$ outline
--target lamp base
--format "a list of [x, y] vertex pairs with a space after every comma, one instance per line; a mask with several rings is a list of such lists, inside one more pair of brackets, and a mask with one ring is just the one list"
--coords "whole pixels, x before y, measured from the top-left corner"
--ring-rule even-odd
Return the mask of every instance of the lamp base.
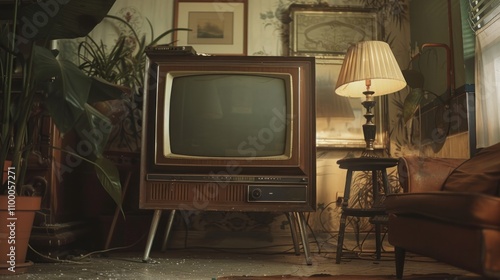
[[361, 103], [366, 110], [364, 116], [367, 122], [363, 126], [363, 133], [366, 144], [366, 148], [361, 157], [379, 157], [375, 153], [374, 148], [374, 144], [376, 133], [376, 126], [373, 121], [374, 115], [372, 111], [376, 103], [373, 96], [374, 92], [372, 91], [364, 91], [363, 93], [367, 99]]
[[361, 157], [362, 158], [380, 158], [380, 156], [373, 150], [368, 150], [366, 149], [362, 152]]

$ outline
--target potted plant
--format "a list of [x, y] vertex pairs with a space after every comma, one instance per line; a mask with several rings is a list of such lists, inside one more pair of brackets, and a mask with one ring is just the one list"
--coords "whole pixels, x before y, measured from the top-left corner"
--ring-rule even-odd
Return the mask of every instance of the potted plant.
[[159, 41], [171, 33], [179, 31], [191, 31], [187, 28], [175, 28], [164, 31], [155, 37], [154, 29], [150, 21], [146, 19], [150, 32], [140, 35], [127, 20], [113, 15], [108, 15], [104, 18], [114, 20], [127, 29], [123, 33], [117, 34], [117, 38], [112, 45], [108, 46], [101, 40], [97, 41], [90, 36], [86, 36], [78, 45], [79, 66], [87, 75], [104, 79], [109, 82], [130, 88], [130, 92], [124, 99], [99, 102], [96, 107], [99, 111], [107, 115], [114, 121], [109, 143], [111, 150], [117, 150], [121, 152], [138, 152], [140, 148], [140, 135], [142, 119], [142, 105], [146, 58], [146, 48], [157, 45]]
[[[429, 142], [434, 152], [438, 152], [443, 145], [450, 131], [451, 126], [451, 122], [445, 120], [445, 116], [447, 116], [450, 110], [450, 103], [454, 92], [453, 79], [453, 67], [449, 45], [438, 43], [424, 43], [421, 48], [421, 52], [425, 48], [445, 48], [447, 55], [447, 68], [446, 91], [441, 94], [437, 94], [429, 90], [425, 89], [425, 80], [422, 72], [411, 68], [413, 62], [420, 60], [422, 52], [417, 53], [416, 55], [412, 56], [408, 64], [407, 68], [402, 70], [403, 75], [407, 83], [409, 90], [408, 95], [402, 100], [396, 100], [394, 104], [400, 111], [400, 117], [398, 128], [405, 132], [405, 140], [409, 141], [405, 144], [411, 147], [415, 145], [421, 145]], [[432, 139], [417, 139], [422, 137], [417, 117], [422, 114], [421, 109], [425, 111], [425, 107], [429, 107], [429, 105], [435, 106], [434, 128], [432, 134]], [[414, 121], [418, 122], [415, 125]]]
[[181, 31], [191, 31], [187, 28], [173, 28], [156, 34], [151, 22], [146, 18], [150, 31], [142, 33], [130, 24], [133, 18], [107, 15], [102, 23], [112, 27], [117, 31], [115, 36], [107, 36], [106, 41], [89, 35], [77, 40], [77, 53], [79, 66], [88, 76], [101, 78], [114, 84], [121, 85], [131, 90], [122, 99], [103, 101], [95, 104], [95, 108], [111, 119], [112, 125], [110, 136], [105, 152], [106, 156], [115, 160], [121, 174], [127, 174], [128, 178], [123, 188], [124, 203], [122, 211], [128, 215], [128, 220], [120, 219], [117, 209], [113, 212], [112, 203], [101, 190], [97, 189], [94, 176], [84, 176], [88, 179], [81, 183], [86, 185], [83, 195], [101, 201], [100, 207], [82, 208], [82, 215], [88, 218], [99, 220], [98, 232], [102, 234], [96, 234], [95, 239], [101, 241], [106, 249], [110, 246], [111, 238], [115, 229], [141, 226], [134, 223], [141, 218], [135, 220], [133, 216], [145, 214], [137, 208], [138, 193], [133, 190], [128, 191], [126, 186], [130, 186], [139, 181], [138, 167], [141, 142], [142, 106], [143, 92], [146, 64], [146, 52], [147, 48], [158, 45], [161, 40], [174, 32]]
[[[40, 197], [32, 197], [38, 192], [27, 179], [29, 159], [33, 148], [33, 132], [40, 128], [34, 120], [43, 114], [48, 114], [62, 134], [74, 131], [87, 146], [89, 152], [82, 156], [75, 152], [65, 151], [75, 157], [94, 165], [98, 177], [104, 188], [118, 205], [121, 205], [121, 187], [117, 168], [102, 155], [109, 133], [101, 128], [109, 124], [109, 120], [90, 105], [98, 101], [121, 98], [122, 89], [103, 80], [87, 76], [75, 65], [69, 62], [56, 59], [57, 52], [48, 50], [43, 44], [48, 40], [86, 36], [106, 14], [113, 4], [114, 0], [97, 1], [69, 0], [62, 4], [57, 1], [41, 2], [15, 0], [2, 2], [2, 20], [0, 24], [0, 64], [1, 68], [0, 115], [0, 166], [3, 171], [8, 159], [13, 163], [7, 170], [7, 180], [0, 188], [0, 207], [6, 206], [7, 215], [0, 219], [5, 225], [0, 226], [1, 234], [7, 240], [0, 240], [0, 267], [7, 273], [23, 272], [26, 266], [25, 258], [27, 247], [22, 241], [28, 242], [33, 216], [24, 217], [22, 207], [24, 200], [31, 200], [34, 204], [27, 207], [32, 210], [40, 209]], [[27, 219], [28, 229], [20, 229], [22, 219]], [[50, 147], [56, 150], [60, 147]]]

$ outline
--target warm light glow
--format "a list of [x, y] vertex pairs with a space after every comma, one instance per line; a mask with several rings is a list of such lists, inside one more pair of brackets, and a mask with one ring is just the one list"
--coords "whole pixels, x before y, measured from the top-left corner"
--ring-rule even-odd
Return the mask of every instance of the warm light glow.
[[369, 90], [374, 92], [373, 96], [388, 94], [398, 91], [405, 87], [406, 83], [399, 66], [388, 44], [382, 41], [362, 41], [350, 47], [347, 53], [340, 71], [336, 86], [335, 93], [343, 96], [356, 97], [364, 97], [363, 92]]

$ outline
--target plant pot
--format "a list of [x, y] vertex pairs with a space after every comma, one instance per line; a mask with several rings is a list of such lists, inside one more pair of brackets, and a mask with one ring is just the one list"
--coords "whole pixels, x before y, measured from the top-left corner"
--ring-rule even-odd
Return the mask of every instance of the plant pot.
[[4, 161], [4, 166], [2, 175], [1, 180], [2, 185], [7, 180], [8, 168], [11, 167], [12, 163], [11, 161]]
[[15, 274], [24, 273], [33, 262], [26, 262], [26, 255], [34, 217], [36, 211], [40, 210], [41, 202], [41, 197], [21, 196], [14, 196], [0, 195], [0, 274]]

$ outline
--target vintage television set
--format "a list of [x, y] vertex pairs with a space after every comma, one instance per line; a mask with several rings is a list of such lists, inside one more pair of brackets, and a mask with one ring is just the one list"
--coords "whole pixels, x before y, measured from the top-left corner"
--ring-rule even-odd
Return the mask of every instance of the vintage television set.
[[149, 50], [144, 95], [140, 193], [140, 208], [147, 209], [238, 211], [274, 211], [293, 212], [314, 211], [316, 201], [315, 120], [315, 60], [310, 57], [281, 57], [177, 55], [159, 50]]

